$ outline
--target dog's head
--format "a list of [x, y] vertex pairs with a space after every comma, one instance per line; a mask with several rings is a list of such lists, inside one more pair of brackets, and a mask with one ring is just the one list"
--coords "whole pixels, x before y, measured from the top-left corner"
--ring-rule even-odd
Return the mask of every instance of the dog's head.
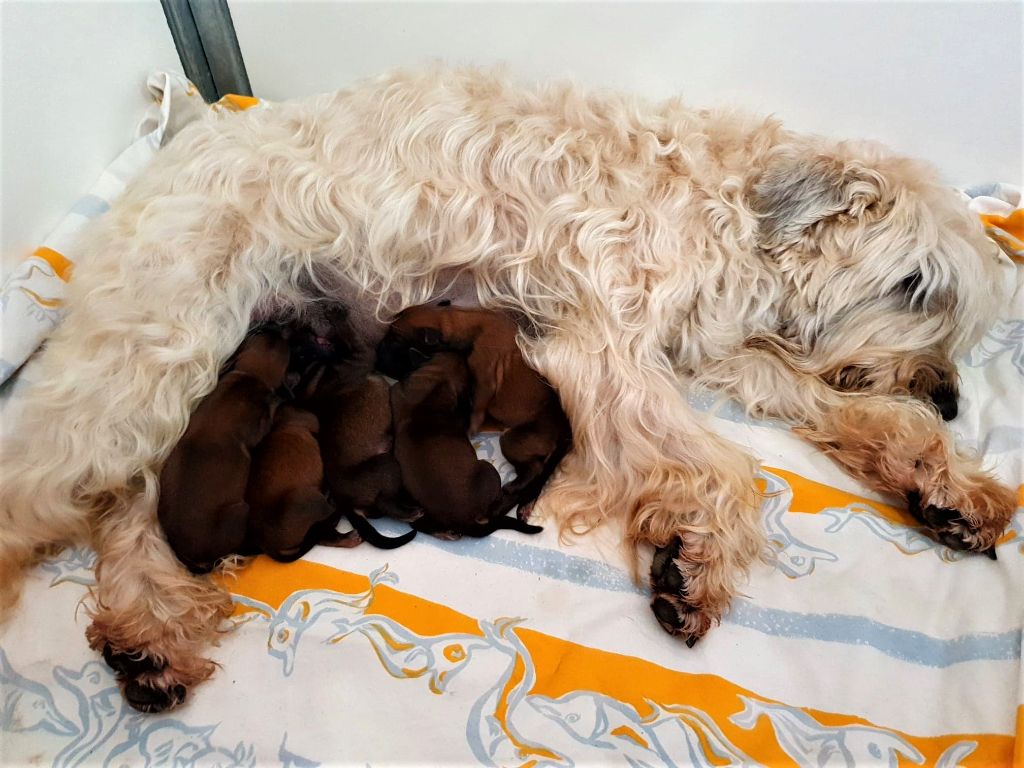
[[767, 344], [790, 365], [820, 377], [837, 390], [911, 395], [934, 404], [946, 420], [957, 415], [957, 360], [993, 321], [1003, 293], [997, 258], [976, 217], [968, 211], [955, 191], [940, 184], [930, 169], [914, 161], [888, 156], [873, 145], [814, 141], [785, 144], [774, 151], [751, 191], [750, 203], [759, 220], [758, 246], [776, 267], [785, 297], [771, 342]]

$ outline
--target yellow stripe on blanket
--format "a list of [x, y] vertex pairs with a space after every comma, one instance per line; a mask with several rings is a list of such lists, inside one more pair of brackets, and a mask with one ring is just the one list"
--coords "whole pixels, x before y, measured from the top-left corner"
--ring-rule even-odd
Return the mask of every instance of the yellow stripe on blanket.
[[58, 278], [65, 282], [69, 281], [73, 267], [73, 263], [62, 254], [48, 247], [42, 246], [33, 251], [32, 257], [40, 259], [49, 264], [53, 269]]
[[244, 111], [260, 103], [259, 99], [255, 97], [235, 94], [226, 94], [216, 102], [214, 106], [223, 108], [229, 111]]
[[1004, 252], [1017, 263], [1024, 263], [1024, 209], [1016, 209], [1006, 216], [995, 214], [978, 214], [981, 220], [985, 226], [989, 237], [999, 244]]
[[[567, 696], [592, 698], [605, 709], [622, 713], [627, 722], [610, 723], [603, 739], [625, 755], [642, 758], [656, 740], [656, 728], [671, 724], [693, 734], [711, 765], [757, 762], [770, 765], [794, 765], [817, 757], [792, 750], [844, 742], [846, 734], [858, 733], [857, 743], [898, 745], [900, 755], [918, 764], [934, 764], [950, 749], [964, 766], [1008, 765], [1015, 755], [1014, 737], [995, 734], [953, 734], [935, 737], [919, 737], [880, 727], [856, 716], [790, 706], [760, 696], [719, 676], [678, 672], [642, 659], [595, 649], [523, 627], [520, 619], [477, 620], [443, 605], [398, 590], [369, 578], [307, 561], [283, 565], [262, 557], [220, 581], [247, 605], [239, 605], [237, 612], [285, 613], [331, 623], [322, 606], [332, 603], [345, 617], [336, 639], [325, 641], [338, 647], [361, 635], [376, 651], [384, 675], [427, 684], [432, 692], [441, 694], [452, 663], [468, 663], [485, 647], [510, 658], [496, 695], [480, 715], [501, 731], [516, 758], [508, 764], [530, 766], [545, 761], [570, 764], [553, 745], [544, 744], [544, 732], [525, 733], [509, 724], [525, 701], [532, 710], [557, 712]], [[306, 612], [301, 603], [317, 602], [320, 613]], [[473, 655], [465, 651], [469, 645], [477, 648]]]
[[[916, 527], [921, 524], [906, 511], [878, 501], [852, 494], [812, 480], [782, 469], [766, 467], [766, 470], [778, 476], [787, 482], [794, 495], [788, 512], [804, 514], [817, 514], [826, 509], [844, 508], [854, 505], [870, 508], [880, 516], [896, 524]], [[1017, 538], [1017, 534], [1010, 529], [996, 543], [1003, 544]], [[1018, 507], [1024, 507], [1024, 485], [1019, 485], [1018, 490]]]
[[1013, 768], [1024, 768], [1024, 705], [1018, 706], [1015, 730], [1017, 737], [1014, 748], [1012, 762]]

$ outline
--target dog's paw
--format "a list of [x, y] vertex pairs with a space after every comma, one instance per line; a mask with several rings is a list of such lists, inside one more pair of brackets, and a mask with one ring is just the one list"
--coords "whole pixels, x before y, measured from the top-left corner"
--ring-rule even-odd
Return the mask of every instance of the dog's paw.
[[165, 681], [166, 663], [142, 654], [117, 651], [109, 644], [105, 644], [102, 649], [102, 655], [106, 663], [116, 674], [123, 691], [124, 699], [135, 709], [144, 713], [159, 713], [175, 707], [184, 702], [187, 690], [183, 684]]
[[660, 625], [667, 633], [683, 638], [688, 647], [692, 647], [711, 627], [713, 620], [690, 603], [681, 558], [683, 542], [681, 538], [677, 537], [669, 545], [656, 549], [650, 573], [652, 593], [651, 608]]
[[163, 712], [173, 708], [183, 703], [186, 697], [186, 686], [179, 684], [163, 686], [137, 679], [131, 679], [126, 682], [123, 689], [126, 701], [135, 709], [141, 712], [149, 714]]
[[1006, 513], [971, 518], [955, 509], [934, 504], [924, 504], [919, 493], [912, 491], [907, 494], [907, 506], [910, 513], [932, 531], [934, 536], [939, 542], [956, 551], [975, 551], [996, 560], [995, 543], [1006, 527], [1014, 505], [1008, 505]]
[[130, 678], [161, 671], [165, 665], [155, 661], [150, 657], [137, 653], [116, 652], [109, 643], [103, 646], [102, 653], [104, 660], [111, 669], [120, 676]]

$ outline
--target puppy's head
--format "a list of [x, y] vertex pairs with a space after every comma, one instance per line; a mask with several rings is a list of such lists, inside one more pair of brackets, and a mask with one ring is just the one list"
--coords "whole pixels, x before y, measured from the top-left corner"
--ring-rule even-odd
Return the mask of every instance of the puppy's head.
[[277, 389], [284, 381], [290, 358], [287, 337], [287, 330], [271, 325], [264, 325], [249, 335], [236, 352], [233, 369], [258, 377], [271, 389]]
[[930, 169], [911, 160], [889, 156], [871, 145], [796, 139], [774, 150], [751, 191], [750, 203], [759, 220], [758, 244], [767, 259], [774, 264], [785, 295], [772, 348], [794, 366], [818, 376], [839, 390], [911, 395], [933, 403], [946, 419], [956, 416], [957, 382], [955, 359], [962, 355], [993, 321], [1003, 290], [995, 248], [986, 238], [980, 224], [954, 191], [939, 183]]
[[349, 312], [343, 305], [314, 303], [305, 309], [302, 317], [296, 323], [290, 340], [293, 360], [293, 369], [302, 370], [315, 363], [322, 364], [342, 359], [351, 354], [354, 333], [349, 322]]
[[405, 378], [429, 360], [438, 352], [448, 348], [444, 338], [443, 315], [451, 302], [442, 302], [436, 305], [425, 305], [408, 308], [397, 315], [377, 349], [376, 368], [387, 376], [400, 380]]

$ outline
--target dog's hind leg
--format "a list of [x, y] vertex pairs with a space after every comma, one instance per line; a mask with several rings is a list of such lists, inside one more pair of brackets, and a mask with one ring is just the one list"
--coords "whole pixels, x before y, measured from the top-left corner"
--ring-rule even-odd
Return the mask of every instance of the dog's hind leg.
[[566, 456], [562, 471], [540, 502], [560, 518], [563, 530], [582, 531], [615, 514], [626, 518], [626, 539], [632, 550], [634, 571], [638, 572], [639, 544], [672, 549], [670, 559], [678, 574], [657, 574], [652, 583], [655, 615], [668, 631], [693, 642], [719, 620], [754, 560], [763, 552], [764, 540], [754, 482], [757, 462], [740, 448], [708, 430], [684, 400], [667, 361], [653, 353], [649, 359], [638, 359], [640, 344], [612, 344], [555, 333], [537, 340], [525, 350], [537, 369], [557, 389], [572, 426], [573, 450]]
[[125, 693], [136, 706], [151, 710], [173, 705], [182, 689], [208, 676], [214, 667], [199, 654], [227, 605], [227, 597], [204, 580], [188, 576], [176, 562], [159, 529], [155, 513], [158, 467], [185, 429], [192, 407], [215, 386], [219, 367], [243, 339], [266, 280], [252, 263], [262, 248], [250, 242], [239, 211], [210, 197], [173, 192], [181, 177], [164, 169], [162, 187], [131, 189], [82, 239], [80, 262], [69, 285], [68, 314], [41, 354], [39, 383], [28, 391], [19, 426], [19, 452], [4, 447], [0, 493], [0, 565], [5, 603], [13, 603], [22, 572], [36, 546], [92, 531], [99, 548], [97, 607], [89, 638], [95, 646], [128, 655], [150, 669]]
[[163, 537], [156, 519], [155, 477], [146, 477], [148, 492], [135, 496], [128, 509], [112, 509], [95, 526], [94, 539], [100, 558], [96, 572], [95, 605], [87, 635], [91, 647], [102, 654], [117, 674], [127, 703], [142, 712], [159, 712], [182, 704], [190, 687], [208, 678], [215, 669], [214, 663], [201, 654], [214, 637], [220, 621], [232, 612], [230, 596], [207, 577], [190, 574], [178, 561]]

